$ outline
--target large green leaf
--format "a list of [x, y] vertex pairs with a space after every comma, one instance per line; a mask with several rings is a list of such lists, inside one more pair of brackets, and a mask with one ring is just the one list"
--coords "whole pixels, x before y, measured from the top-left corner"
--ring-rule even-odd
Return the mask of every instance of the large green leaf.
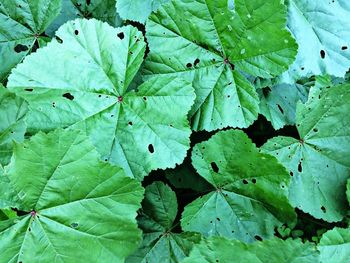
[[130, 254], [137, 246], [140, 236], [140, 232], [137, 228], [135, 217], [143, 196], [143, 189], [137, 181], [126, 176], [122, 169], [100, 161], [99, 156], [87, 137], [78, 131], [66, 131], [58, 130], [47, 135], [40, 133], [22, 144], [16, 145], [13, 158], [10, 165], [7, 169], [6, 173], [21, 202], [21, 209], [29, 214], [13, 219], [0, 222], [0, 249], [2, 262], [61, 262], [124, 262], [124, 258]]
[[0, 164], [4, 165], [8, 164], [12, 154], [13, 143], [14, 141], [21, 142], [23, 141], [26, 129], [26, 125], [24, 120], [27, 112], [27, 103], [20, 98], [9, 92], [0, 84], [0, 144]]
[[146, 46], [141, 32], [130, 26], [116, 29], [96, 20], [77, 19], [62, 26], [56, 33], [60, 40], [55, 40], [29, 57], [15, 69], [9, 78], [8, 88], [28, 101], [32, 110], [27, 121], [33, 130], [48, 130], [58, 127], [74, 126], [87, 131], [103, 158], [124, 168], [127, 174], [141, 179], [153, 169], [174, 167], [176, 163], [182, 162], [189, 147], [189, 136], [191, 132], [187, 118], [187, 114], [193, 103], [195, 96], [191, 84], [173, 76], [167, 76], [150, 79], [134, 90], [127, 90], [143, 60]]
[[242, 263], [253, 263], [257, 262], [262, 263], [319, 263], [319, 255], [314, 245], [310, 243], [302, 243], [301, 240], [295, 240], [289, 239], [284, 241], [276, 238], [251, 244], [246, 244], [236, 240], [230, 240], [220, 237], [213, 237], [208, 239], [195, 246], [189, 257], [184, 260], [183, 263], [215, 263], [219, 262]]
[[52, 23], [47, 29], [46, 33], [50, 35], [54, 35], [54, 32], [62, 25], [69, 20], [73, 20], [77, 18], [95, 18], [99, 20], [107, 22], [113, 26], [117, 26], [121, 25], [121, 21], [116, 12], [116, 0], [92, 0], [88, 1], [84, 0], [61, 0], [62, 6], [60, 14]]
[[194, 147], [192, 154], [192, 162], [198, 173], [217, 189], [186, 206], [182, 216], [181, 223], [183, 230], [199, 232], [206, 236], [218, 235], [241, 240], [247, 242], [252, 242], [256, 239], [271, 238], [274, 234], [274, 228], [284, 223], [294, 224], [295, 213], [287, 198], [288, 194], [289, 174], [281, 164], [272, 156], [260, 153], [256, 147], [242, 131], [230, 130], [218, 133], [206, 142], [198, 144]]
[[60, 0], [7, 0], [0, 0], [0, 72], [0, 82], [6, 79], [11, 69], [18, 63], [33, 49], [35, 44], [42, 45], [45, 41], [45, 37], [41, 36], [47, 27], [59, 13], [60, 7]]
[[285, 84], [278, 84], [271, 87], [267, 87], [263, 89], [259, 89], [258, 92], [260, 96], [260, 112], [265, 116], [267, 120], [271, 122], [274, 129], [279, 129], [287, 125], [295, 125], [296, 111], [298, 101], [306, 102], [308, 95], [309, 89], [303, 85], [295, 84], [291, 85]]
[[329, 89], [325, 88], [313, 88], [310, 93], [309, 100], [306, 104], [298, 104], [296, 121], [300, 139], [296, 139], [288, 137], [277, 137], [270, 140], [263, 146], [264, 151], [274, 154], [289, 170], [292, 176], [292, 183], [290, 187], [290, 193], [289, 197], [293, 205], [317, 218], [323, 219], [330, 222], [342, 220], [348, 209], [345, 192], [347, 180], [350, 174], [350, 160], [348, 157], [350, 153], [350, 84], [336, 86]]
[[177, 213], [178, 206], [176, 198], [176, 194], [172, 191], [170, 187], [161, 182], [155, 182], [147, 187], [145, 193], [145, 198], [142, 204], [142, 212], [138, 219], [140, 227], [143, 231], [143, 241], [140, 247], [133, 255], [128, 258], [126, 262], [131, 263], [145, 263], [149, 262], [156, 263], [165, 263], [163, 262], [175, 263], [179, 262], [189, 254], [194, 244], [200, 242], [200, 237], [198, 234], [190, 233], [183, 233], [179, 234], [171, 232]]
[[235, 10], [229, 10], [227, 0], [175, 0], [161, 6], [157, 12], [151, 15], [146, 25], [146, 34], [150, 49], [150, 53], [146, 61], [144, 72], [145, 76], [175, 76], [188, 79], [193, 82], [197, 97], [191, 112], [192, 120], [192, 126], [194, 130], [213, 130], [225, 127], [247, 127], [257, 118], [259, 107], [258, 97], [253, 86], [247, 80], [243, 72], [256, 76], [267, 77], [275, 76], [286, 70], [293, 61], [296, 54], [297, 45], [285, 27], [286, 21], [286, 9], [280, 0], [257, 0], [253, 1], [235, 0]]
[[131, 0], [133, 1], [127, 0], [118, 0], [117, 3], [117, 9], [118, 13], [122, 19], [136, 21], [141, 23], [145, 23], [150, 14], [154, 11], [158, 9], [160, 5], [169, 1], [170, 0]]
[[323, 235], [318, 246], [321, 253], [321, 263], [346, 263], [350, 262], [350, 229], [334, 228]]
[[328, 74], [343, 78], [350, 66], [350, 22], [349, 18], [350, 14], [350, 2], [347, 0], [321, 1], [297, 0], [288, 0], [288, 26], [298, 43], [299, 49], [296, 60], [284, 77], [284, 81], [292, 82], [301, 77], [315, 75]]

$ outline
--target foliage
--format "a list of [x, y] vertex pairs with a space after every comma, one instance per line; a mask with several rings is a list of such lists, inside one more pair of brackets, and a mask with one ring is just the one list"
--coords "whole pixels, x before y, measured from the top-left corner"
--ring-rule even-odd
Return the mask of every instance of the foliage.
[[78, 263], [82, 262], [173, 263], [291, 262], [300, 263], [350, 263], [350, 46], [349, 1], [263, 0], [0, 0], [0, 262], [43, 262]]

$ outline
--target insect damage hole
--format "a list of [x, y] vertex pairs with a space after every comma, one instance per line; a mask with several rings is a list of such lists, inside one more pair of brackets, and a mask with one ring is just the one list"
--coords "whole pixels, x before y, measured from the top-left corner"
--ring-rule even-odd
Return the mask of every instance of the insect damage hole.
[[70, 93], [66, 93], [62, 95], [63, 97], [67, 99], [72, 101], [73, 99], [74, 101], [74, 96]]
[[321, 58], [324, 59], [326, 55], [325, 51], [323, 50], [321, 50], [320, 53]]
[[284, 110], [282, 108], [278, 103], [277, 106], [281, 113], [284, 114]]
[[219, 172], [219, 168], [215, 162], [211, 162], [211, 167], [214, 172], [217, 173]]
[[78, 32], [80, 31], [76, 30], [74, 31], [75, 35], [78, 35], [80, 33]]
[[27, 46], [20, 44], [19, 44], [15, 46], [14, 49], [15, 52], [18, 53], [26, 51], [29, 49]]
[[117, 34], [118, 38], [121, 38], [119, 39], [123, 40], [125, 36], [123, 32], [121, 32]]
[[298, 172], [301, 173], [302, 171], [302, 164], [303, 163], [299, 162], [298, 167]]
[[149, 144], [148, 146], [148, 150], [152, 155], [154, 152], [154, 146], [151, 144]]

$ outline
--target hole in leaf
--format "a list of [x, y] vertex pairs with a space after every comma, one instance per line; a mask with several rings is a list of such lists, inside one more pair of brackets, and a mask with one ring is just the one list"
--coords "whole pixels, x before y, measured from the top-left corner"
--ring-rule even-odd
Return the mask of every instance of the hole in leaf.
[[326, 209], [323, 205], [321, 208], [321, 210], [325, 213], [326, 213]]
[[25, 91], [32, 92], [34, 90], [29, 88], [28, 89], [24, 89]]
[[341, 50], [342, 49], [343, 50], [347, 50], [349, 48], [346, 46], [342, 46]]
[[258, 236], [260, 235], [255, 235], [254, 238], [259, 241], [263, 241], [262, 237]]
[[74, 31], [75, 35], [78, 35], [80, 33], [78, 32], [80, 31], [76, 30]]
[[219, 172], [219, 169], [216, 163], [215, 162], [211, 162], [211, 167], [214, 172], [217, 173]]
[[66, 93], [62, 95], [63, 97], [69, 100], [74, 100], [74, 96], [70, 93]]
[[91, 4], [91, 0], [86, 0], [86, 4], [89, 5]]
[[56, 36], [55, 38], [58, 43], [62, 44], [63, 42], [63, 41], [60, 37]]
[[29, 49], [27, 46], [20, 44], [19, 44], [15, 46], [14, 49], [15, 52], [18, 53], [26, 51]]
[[318, 132], [318, 129], [316, 128], [313, 129], [314, 132]]
[[217, 219], [216, 217], [217, 221], [220, 221], [220, 218], [217, 217]]
[[133, 124], [130, 120], [128, 123], [131, 127]]
[[248, 184], [248, 181], [245, 179], [242, 180], [243, 184]]
[[186, 66], [187, 68], [191, 68], [192, 66], [192, 64], [191, 63], [187, 63]]
[[196, 66], [200, 63], [200, 59], [196, 58], [194, 62], [194, 66]]
[[302, 171], [302, 164], [303, 163], [299, 162], [298, 167], [298, 172], [301, 173]]
[[150, 153], [154, 153], [154, 148], [152, 144], [149, 144], [148, 147], [148, 149]]
[[326, 54], [324, 50], [321, 50], [320, 53], [321, 58], [324, 59]]
[[255, 184], [256, 184], [257, 180], [256, 182], [256, 179], [252, 179], [252, 183]]
[[122, 41], [124, 38], [125, 37], [123, 32], [121, 32], [117, 34], [117, 35]]
[[279, 104], [277, 104], [278, 108], [282, 114], [284, 114], [284, 110], [282, 108]]

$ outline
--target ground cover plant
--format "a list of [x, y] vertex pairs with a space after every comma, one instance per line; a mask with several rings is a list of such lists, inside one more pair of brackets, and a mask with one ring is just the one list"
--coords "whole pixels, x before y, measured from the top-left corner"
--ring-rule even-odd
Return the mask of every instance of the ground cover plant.
[[350, 4], [347, 0], [321, 1], [295, 0], [11, 0], [0, 0], [0, 263], [60, 262], [195, 263], [252, 263], [257, 262], [350, 263], [350, 23]]

